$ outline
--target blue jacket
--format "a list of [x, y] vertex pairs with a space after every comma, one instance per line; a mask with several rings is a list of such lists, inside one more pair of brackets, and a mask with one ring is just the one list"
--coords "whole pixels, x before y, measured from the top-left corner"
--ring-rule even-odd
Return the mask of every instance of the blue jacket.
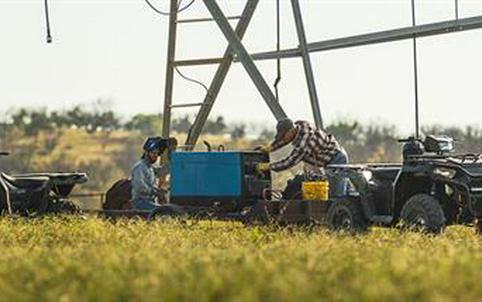
[[161, 191], [157, 185], [156, 180], [156, 172], [152, 164], [148, 160], [143, 158], [135, 164], [132, 170], [131, 178], [132, 188], [132, 201], [134, 202], [142, 200], [148, 200], [153, 201], [157, 198]]

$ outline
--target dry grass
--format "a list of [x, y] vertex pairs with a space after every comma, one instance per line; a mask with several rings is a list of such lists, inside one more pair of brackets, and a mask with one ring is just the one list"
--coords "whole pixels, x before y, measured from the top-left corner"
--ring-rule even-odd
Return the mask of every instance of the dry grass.
[[330, 233], [323, 229], [313, 230], [246, 227], [237, 223], [213, 222], [148, 222], [132, 220], [114, 223], [94, 218], [49, 218], [34, 220], [2, 218], [0, 222], [0, 293], [0, 301], [120, 301], [321, 301], [480, 301], [482, 290], [480, 283], [482, 276], [482, 239], [474, 234], [472, 229], [461, 227], [450, 228], [441, 236], [431, 236], [386, 229], [373, 229], [369, 234], [354, 236]]

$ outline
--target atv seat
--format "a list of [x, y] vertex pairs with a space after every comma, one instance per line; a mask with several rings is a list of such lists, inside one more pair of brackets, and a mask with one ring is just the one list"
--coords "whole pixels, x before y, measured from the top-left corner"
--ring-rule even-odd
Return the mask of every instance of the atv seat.
[[61, 197], [66, 198], [72, 191], [74, 187], [78, 184], [85, 183], [88, 179], [87, 174], [83, 173], [65, 173], [34, 173], [14, 175], [14, 177], [23, 179], [26, 178], [48, 178], [54, 192]]
[[49, 177], [37, 177], [19, 178], [13, 177], [8, 175], [4, 173], [1, 173], [1, 176], [7, 186], [11, 190], [16, 190], [20, 189], [35, 190], [43, 189], [47, 187], [49, 183]]
[[46, 177], [51, 180], [53, 184], [58, 185], [69, 185], [85, 183], [88, 179], [87, 174], [85, 173], [65, 173], [37, 173], [19, 174], [12, 176], [18, 178], [27, 178]]
[[393, 182], [397, 176], [401, 168], [399, 167], [377, 167], [369, 170], [372, 172], [373, 178], [384, 181], [389, 181]]

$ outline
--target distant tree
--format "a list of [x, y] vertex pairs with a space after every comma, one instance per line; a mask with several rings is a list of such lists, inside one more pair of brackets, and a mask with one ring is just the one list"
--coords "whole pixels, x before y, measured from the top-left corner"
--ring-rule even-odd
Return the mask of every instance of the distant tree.
[[70, 127], [68, 119], [64, 113], [53, 111], [50, 115], [50, 120], [53, 126], [57, 128]]
[[215, 135], [223, 133], [226, 130], [227, 126], [222, 116], [218, 116], [214, 121], [210, 120], [207, 121], [204, 127], [204, 132], [207, 133]]
[[66, 122], [70, 127], [75, 126], [78, 128], [84, 128], [88, 125], [89, 121], [89, 117], [87, 113], [83, 111], [83, 109], [79, 106], [75, 106], [73, 109], [69, 110], [65, 113], [65, 118]]
[[25, 133], [28, 135], [32, 136], [37, 135], [40, 131], [45, 130], [52, 130], [53, 128], [52, 124], [45, 110], [41, 110], [43, 111], [36, 111], [30, 112], [29, 116], [30, 114], [29, 122], [25, 127]]
[[11, 118], [13, 122], [13, 125], [17, 126], [15, 127], [23, 128], [23, 127], [28, 121], [28, 116], [29, 114], [27, 110], [23, 108], [12, 114]]
[[111, 110], [107, 110], [109, 111], [95, 113], [93, 116], [93, 120], [91, 123], [91, 128], [95, 131], [99, 131], [99, 130], [107, 132], [111, 132], [120, 128], [120, 122], [118, 118], [115, 113]]
[[89, 134], [97, 131], [113, 132], [111, 131], [121, 128], [121, 124], [118, 117], [112, 110], [108, 110], [104, 108], [101, 110], [96, 110], [95, 112], [91, 112], [83, 109], [79, 106], [77, 106], [63, 114], [54, 113], [56, 114], [51, 116], [54, 118], [55, 124], [71, 127], [75, 126], [75, 127], [86, 130]]
[[246, 125], [242, 124], [241, 124], [234, 126], [234, 127], [230, 134], [231, 135], [231, 139], [236, 140], [244, 138], [246, 134]]
[[154, 114], [138, 114], [133, 117], [126, 123], [124, 127], [128, 130], [133, 131], [138, 131], [145, 136], [152, 136], [157, 135], [161, 132], [162, 116]]
[[190, 119], [188, 115], [185, 115], [184, 117], [173, 119], [171, 126], [172, 130], [179, 133], [186, 133], [190, 130], [191, 124]]
[[359, 145], [362, 146], [363, 152], [359, 158], [374, 162], [383, 161], [388, 161], [392, 162], [400, 160], [400, 147], [397, 143], [399, 136], [395, 127], [387, 125], [370, 125], [363, 130], [363, 142]]
[[45, 130], [52, 130], [53, 126], [48, 114], [45, 109], [34, 111], [28, 111], [25, 109], [21, 109], [12, 115], [12, 119], [15, 126], [24, 131], [27, 136], [36, 136], [40, 131]]
[[332, 134], [341, 142], [345, 144], [356, 144], [360, 142], [362, 129], [359, 123], [355, 121], [353, 122], [339, 121], [334, 124], [330, 125], [326, 128], [327, 132]]
[[267, 141], [265, 142], [271, 141], [273, 140], [275, 136], [275, 132], [271, 130], [269, 130], [265, 128], [265, 129], [262, 130], [257, 140], [262, 141]]

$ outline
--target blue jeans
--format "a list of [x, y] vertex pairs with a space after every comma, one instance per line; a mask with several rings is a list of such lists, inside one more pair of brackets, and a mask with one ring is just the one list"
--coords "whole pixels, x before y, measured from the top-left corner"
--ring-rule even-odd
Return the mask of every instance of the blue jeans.
[[[334, 197], [346, 196], [347, 195], [348, 187], [348, 179], [344, 177], [336, 176], [336, 175], [331, 178], [330, 185], [334, 188], [330, 191]], [[329, 165], [339, 165], [348, 164], [349, 160], [348, 156], [344, 148], [341, 148], [339, 152], [334, 156], [328, 164]]]
[[143, 200], [135, 200], [131, 203], [133, 203], [134, 209], [139, 210], [152, 211], [160, 207], [160, 205], [151, 200], [145, 199], [141, 199]]

